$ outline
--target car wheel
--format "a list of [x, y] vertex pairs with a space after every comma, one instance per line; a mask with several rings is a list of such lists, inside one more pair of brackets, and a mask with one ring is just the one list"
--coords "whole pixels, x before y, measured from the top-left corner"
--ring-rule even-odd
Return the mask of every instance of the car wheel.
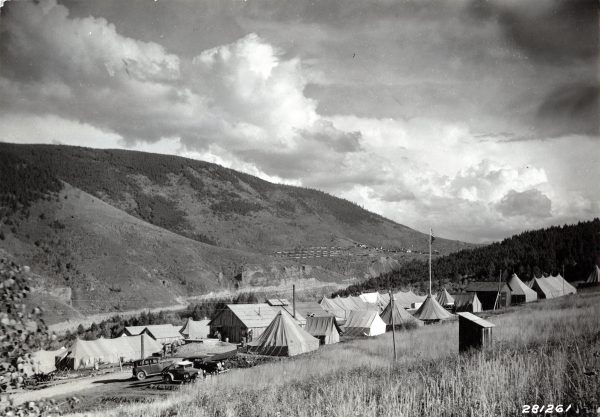
[[136, 378], [140, 381], [142, 381], [146, 379], [146, 373], [144, 371], [140, 371], [136, 374]]
[[170, 374], [166, 374], [163, 376], [163, 380], [168, 383], [172, 383], [173, 381], [173, 376]]

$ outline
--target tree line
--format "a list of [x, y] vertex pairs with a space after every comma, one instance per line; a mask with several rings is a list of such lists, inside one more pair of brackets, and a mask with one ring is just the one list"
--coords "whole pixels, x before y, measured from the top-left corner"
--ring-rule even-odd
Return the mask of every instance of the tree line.
[[[600, 220], [596, 218], [590, 221], [582, 222], [573, 225], [555, 226], [533, 231], [527, 231], [495, 243], [473, 249], [464, 250], [434, 259], [432, 265], [434, 288], [446, 286], [458, 291], [470, 281], [495, 281], [501, 277], [505, 279], [515, 272], [522, 280], [527, 280], [547, 274], [555, 275], [559, 273], [569, 281], [585, 280], [595, 263], [600, 262]], [[381, 275], [332, 294], [344, 296], [369, 291], [410, 287], [423, 290], [428, 286], [428, 261], [413, 260], [400, 266], [399, 270]]]

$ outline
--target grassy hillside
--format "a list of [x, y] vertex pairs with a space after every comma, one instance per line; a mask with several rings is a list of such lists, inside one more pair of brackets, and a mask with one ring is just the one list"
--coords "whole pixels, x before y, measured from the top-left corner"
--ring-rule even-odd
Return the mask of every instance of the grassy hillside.
[[391, 334], [322, 347], [316, 353], [246, 369], [238, 369], [184, 388], [166, 398], [138, 404], [120, 404], [118, 395], [94, 405], [103, 409], [87, 416], [149, 417], [170, 415], [187, 416], [390, 416], [394, 415], [417, 416], [520, 416], [523, 405], [562, 404], [565, 409], [570, 405], [570, 416], [579, 408], [579, 415], [593, 415], [600, 401], [600, 381], [597, 377], [598, 365], [593, 355], [600, 340], [600, 322], [590, 319], [600, 314], [600, 293], [596, 292], [534, 303], [488, 319], [494, 323], [494, 347], [490, 351], [458, 356], [458, 327], [456, 321], [442, 325], [434, 325], [396, 334], [398, 362], [392, 363]]
[[0, 253], [5, 253], [31, 267], [35, 278], [33, 285], [38, 289], [33, 298], [50, 309], [49, 322], [55, 322], [73, 317], [75, 311], [86, 314], [113, 311], [121, 311], [178, 304], [187, 297], [225, 289], [235, 290], [250, 285], [279, 285], [287, 279], [313, 278], [325, 281], [341, 281], [346, 277], [318, 268], [311, 268], [310, 273], [294, 272], [292, 263], [252, 253], [217, 247], [193, 240], [148, 223], [124, 212], [84, 192], [65, 183], [62, 190], [49, 199], [41, 199], [28, 205], [27, 215], [15, 215], [9, 218], [10, 225], [2, 226], [3, 238], [0, 242]]
[[[451, 291], [459, 292], [468, 280], [497, 281], [501, 273], [505, 280], [514, 272], [524, 281], [543, 274], [563, 274], [568, 281], [585, 280], [592, 269], [594, 264], [600, 262], [600, 219], [593, 220], [572, 225], [554, 226], [549, 228], [525, 232], [496, 243], [470, 250], [465, 250], [435, 258], [432, 263], [434, 289], [444, 287]], [[394, 272], [387, 272], [337, 293], [344, 295], [379, 289], [387, 289], [391, 286], [396, 287], [408, 286], [425, 288], [428, 284], [428, 263], [423, 260], [413, 260], [400, 264]]]
[[[13, 154], [31, 165], [92, 195], [113, 206], [149, 223], [197, 241], [228, 248], [267, 253], [289, 248], [338, 244], [351, 245], [355, 242], [376, 246], [425, 249], [427, 241], [423, 234], [374, 214], [350, 202], [316, 190], [275, 184], [215, 164], [172, 156], [120, 150], [101, 150], [64, 146], [40, 145], [17, 145], [0, 143], [0, 153]], [[458, 242], [438, 239], [438, 249], [443, 254], [470, 246]]]

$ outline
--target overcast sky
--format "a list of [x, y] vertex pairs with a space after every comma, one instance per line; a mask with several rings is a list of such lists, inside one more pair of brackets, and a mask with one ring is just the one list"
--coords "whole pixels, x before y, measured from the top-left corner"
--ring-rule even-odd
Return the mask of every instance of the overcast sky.
[[348, 199], [403, 224], [426, 232], [431, 226], [439, 236], [475, 242], [496, 240], [524, 230], [594, 218], [600, 214], [600, 141], [598, 133], [598, 8], [596, 0], [414, 0], [227, 1], [122, 0], [72, 1], [5, 2], [0, 15], [0, 140], [21, 143], [58, 143], [103, 148], [125, 148], [180, 155], [210, 161], [274, 181], [317, 188]]

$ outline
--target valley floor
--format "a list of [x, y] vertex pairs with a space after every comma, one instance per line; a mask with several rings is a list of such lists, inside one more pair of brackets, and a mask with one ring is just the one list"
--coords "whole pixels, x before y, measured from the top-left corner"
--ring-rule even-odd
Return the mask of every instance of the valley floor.
[[594, 291], [530, 304], [503, 314], [492, 315], [488, 319], [495, 324], [493, 349], [469, 355], [458, 355], [458, 322], [428, 326], [408, 332], [396, 333], [398, 360], [392, 363], [392, 334], [366, 340], [356, 340], [324, 347], [315, 353], [271, 363], [248, 369], [240, 369], [185, 387], [174, 393], [158, 397], [150, 394], [141, 402], [132, 403], [126, 392], [108, 392], [105, 399], [99, 398], [96, 404], [87, 404], [86, 411], [97, 406], [96, 411], [84, 415], [136, 417], [183, 416], [445, 416], [520, 416], [524, 405], [562, 405], [565, 409], [570, 406], [569, 415], [596, 415], [596, 409], [600, 404], [600, 361], [598, 357], [600, 342], [600, 292]]

